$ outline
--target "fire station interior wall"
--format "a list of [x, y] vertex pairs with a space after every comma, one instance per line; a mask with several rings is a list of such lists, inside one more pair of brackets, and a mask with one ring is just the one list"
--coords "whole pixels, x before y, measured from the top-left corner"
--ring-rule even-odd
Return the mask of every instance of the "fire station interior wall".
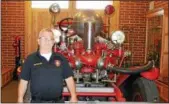
[[[30, 9], [30, 12], [26, 12], [28, 13], [26, 18], [29, 19], [30, 19], [31, 22], [28, 23], [32, 23], [32, 25], [26, 24], [26, 29], [31, 28], [30, 31], [31, 31], [30, 35], [24, 35], [26, 36], [25, 39], [27, 42], [25, 42], [25, 46], [26, 44], [25, 50], [27, 49], [27, 51], [25, 51], [25, 56], [37, 50], [37, 42], [36, 42], [38, 35], [39, 31], [44, 28], [48, 27], [52, 27], [52, 20], [51, 22], [52, 15], [50, 14], [48, 9], [30, 8], [30, 6], [29, 2], [27, 5], [29, 5], [26, 9]], [[56, 16], [56, 21], [54, 22], [58, 22], [63, 19], [67, 17], [73, 17], [78, 11], [73, 7], [75, 7], [74, 5], [75, 1], [70, 1], [70, 4], [69, 9], [61, 9], [60, 13], [57, 15]], [[117, 30], [119, 25], [119, 7], [119, 1], [114, 1], [113, 4], [116, 10], [113, 14], [110, 19], [111, 19], [111, 26], [110, 30]], [[98, 12], [101, 16], [105, 24], [107, 24], [107, 18], [109, 17], [104, 15], [104, 10], [98, 10], [95, 12]]]
[[[51, 20], [50, 22], [51, 17], [50, 13], [46, 10], [41, 9], [41, 10], [36, 9], [32, 9], [31, 6], [30, 1], [3, 1], [1, 2], [2, 14], [2, 29], [1, 31], [2, 35], [1, 50], [2, 48], [1, 54], [2, 64], [1, 62], [2, 67], [14, 67], [15, 65], [15, 61], [14, 50], [15, 50], [12, 45], [14, 41], [13, 37], [17, 35], [21, 36], [21, 56], [22, 58], [26, 58], [28, 54], [36, 50], [37, 46], [36, 38], [40, 29], [50, 25]], [[131, 50], [133, 54], [132, 61], [133, 59], [133, 63], [143, 63], [145, 54], [144, 52], [145, 46], [146, 23], [145, 20], [146, 20], [145, 16], [148, 10], [149, 6], [149, 2], [147, 1], [113, 1], [113, 6], [115, 6], [115, 12], [111, 17], [111, 30], [115, 30], [120, 29], [124, 31], [126, 35], [126, 44], [123, 46], [127, 49]], [[74, 9], [70, 9], [66, 10], [63, 10], [56, 18], [57, 22], [58, 21], [68, 16], [72, 16], [75, 12], [78, 12]], [[154, 6], [156, 8], [160, 8], [166, 6], [168, 6], [166, 2], [159, 1], [155, 1]], [[107, 19], [107, 17], [105, 17], [103, 11], [97, 11], [101, 13], [104, 20], [105, 22]], [[73, 8], [74, 2], [75, 1], [70, 1], [70, 8]]]
[[[26, 58], [28, 54], [36, 50], [37, 46], [37, 42], [36, 41], [38, 33], [42, 28], [50, 26], [51, 22], [51, 16], [48, 10], [42, 9], [32, 9], [31, 6], [30, 1], [1, 1], [1, 57], [1, 71], [4, 76], [10, 76], [5, 78], [4, 83], [8, 82], [11, 78], [10, 79], [11, 74], [10, 69], [14, 69], [15, 65], [15, 53], [14, 55], [15, 50], [13, 46], [14, 38], [18, 34], [21, 38], [21, 58]], [[146, 13], [148, 12], [150, 1], [114, 1], [113, 6], [115, 6], [115, 13], [111, 17], [111, 30], [115, 30], [120, 29], [124, 31], [126, 35], [126, 41], [125, 48], [131, 50], [133, 54], [132, 58], [133, 62], [141, 63], [145, 62], [144, 61], [145, 52], [144, 54], [145, 46], [146, 24]], [[164, 42], [162, 47], [162, 54], [161, 68], [160, 76], [163, 76], [163, 78], [168, 78], [168, 24], [165, 24], [165, 32], [163, 38]], [[70, 1], [70, 9], [61, 11], [61, 12], [56, 18], [57, 22], [63, 18], [68, 17], [73, 15], [77, 12], [74, 8], [74, 1]], [[168, 87], [162, 87], [167, 85], [160, 83], [158, 83], [158, 87], [160, 91], [160, 96], [167, 100], [168, 98]], [[168, 11], [168, 1], [154, 1], [154, 9], [159, 8], [167, 8]], [[106, 24], [107, 17], [105, 17], [103, 11], [96, 11], [100, 12]], [[166, 21], [164, 22], [168, 23], [168, 12], [165, 12], [165, 17]]]

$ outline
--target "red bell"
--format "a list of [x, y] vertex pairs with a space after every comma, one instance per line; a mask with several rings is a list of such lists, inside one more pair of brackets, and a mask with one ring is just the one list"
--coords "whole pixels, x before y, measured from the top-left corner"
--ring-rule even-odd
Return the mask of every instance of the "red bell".
[[104, 12], [106, 13], [104, 14], [111, 15], [115, 10], [115, 8], [111, 5], [107, 5], [105, 8]]

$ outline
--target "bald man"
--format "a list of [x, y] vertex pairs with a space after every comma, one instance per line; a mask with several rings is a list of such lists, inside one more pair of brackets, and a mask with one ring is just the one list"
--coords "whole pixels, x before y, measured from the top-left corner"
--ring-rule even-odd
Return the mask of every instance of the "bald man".
[[54, 35], [52, 30], [50, 29], [44, 29], [40, 31], [38, 39], [39, 50], [38, 51], [33, 53], [28, 56], [23, 65], [22, 70], [20, 76], [20, 81], [18, 89], [18, 102], [21, 103], [23, 102], [23, 98], [27, 88], [28, 82], [30, 82], [31, 98], [31, 102], [34, 103], [64, 103], [64, 101], [62, 98], [63, 85], [63, 81], [64, 79], [70, 92], [71, 96], [70, 102], [77, 102], [76, 90], [75, 83], [73, 77], [73, 73], [71, 68], [68, 63], [67, 59], [62, 55], [58, 53], [53, 53], [52, 48], [54, 44]]

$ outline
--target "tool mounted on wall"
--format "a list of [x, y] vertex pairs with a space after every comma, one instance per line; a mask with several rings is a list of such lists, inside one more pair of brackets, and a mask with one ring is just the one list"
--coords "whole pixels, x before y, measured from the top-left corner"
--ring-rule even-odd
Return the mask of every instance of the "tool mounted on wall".
[[15, 49], [15, 68], [13, 72], [13, 79], [16, 80], [18, 79], [17, 73], [17, 69], [21, 64], [21, 37], [18, 35], [14, 37], [14, 41], [13, 46]]

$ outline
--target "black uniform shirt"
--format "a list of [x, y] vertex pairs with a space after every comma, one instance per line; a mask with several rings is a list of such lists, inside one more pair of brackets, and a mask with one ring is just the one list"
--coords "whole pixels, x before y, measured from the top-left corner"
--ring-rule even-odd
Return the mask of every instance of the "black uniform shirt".
[[33, 96], [44, 99], [53, 99], [62, 95], [63, 85], [63, 80], [71, 76], [73, 76], [73, 72], [66, 58], [62, 55], [58, 53], [55, 53], [53, 52], [49, 61], [47, 61], [44, 57], [40, 55], [39, 51], [36, 52], [28, 56], [23, 65], [22, 70], [20, 77], [20, 78], [31, 82], [31, 92], [32, 96]]

